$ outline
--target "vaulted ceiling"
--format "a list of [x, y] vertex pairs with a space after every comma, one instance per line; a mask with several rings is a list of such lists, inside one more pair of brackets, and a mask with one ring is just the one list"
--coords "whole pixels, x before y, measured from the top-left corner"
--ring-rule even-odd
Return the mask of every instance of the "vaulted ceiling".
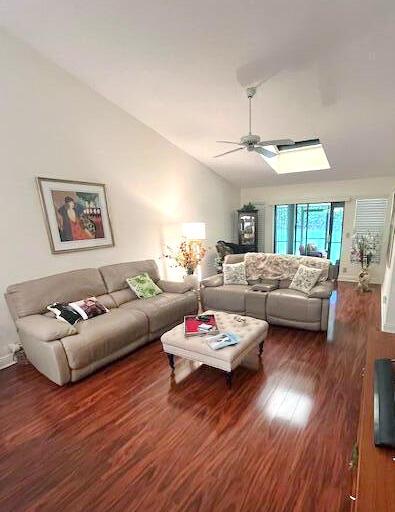
[[[395, 3], [391, 0], [300, 0], [144, 0], [0, 0], [0, 22], [6, 30], [20, 38], [110, 100], [227, 179], [240, 186], [295, 183], [323, 180], [395, 175], [395, 29]], [[248, 132], [246, 86], [261, 83], [253, 104], [253, 132], [266, 139], [281, 138], [305, 139], [320, 137], [331, 165], [331, 170], [277, 176], [258, 154], [241, 152], [214, 160], [213, 155], [231, 148], [214, 142], [219, 139], [236, 140]]]

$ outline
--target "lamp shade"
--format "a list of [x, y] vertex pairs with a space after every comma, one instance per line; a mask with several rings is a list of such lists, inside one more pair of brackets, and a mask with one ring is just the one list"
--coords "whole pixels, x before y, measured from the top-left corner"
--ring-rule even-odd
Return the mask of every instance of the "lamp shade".
[[206, 234], [205, 223], [201, 222], [195, 222], [191, 223], [182, 223], [182, 235], [189, 240], [206, 240]]

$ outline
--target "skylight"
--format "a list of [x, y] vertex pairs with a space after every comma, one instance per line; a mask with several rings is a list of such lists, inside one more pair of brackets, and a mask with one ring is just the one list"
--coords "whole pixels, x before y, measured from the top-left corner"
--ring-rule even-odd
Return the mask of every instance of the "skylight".
[[273, 146], [266, 148], [277, 154], [270, 158], [261, 155], [264, 159], [278, 174], [282, 174], [312, 171], [330, 169], [330, 165], [327, 158], [323, 147], [319, 139], [312, 139], [312, 140], [296, 142], [294, 145], [278, 146]]

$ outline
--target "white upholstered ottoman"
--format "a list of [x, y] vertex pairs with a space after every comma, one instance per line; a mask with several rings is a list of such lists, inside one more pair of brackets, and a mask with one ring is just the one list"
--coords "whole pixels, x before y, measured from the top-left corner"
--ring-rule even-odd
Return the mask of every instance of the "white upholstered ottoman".
[[268, 324], [266, 321], [244, 316], [245, 322], [240, 322], [235, 319], [239, 316], [231, 313], [212, 311], [211, 310], [204, 313], [214, 313], [216, 317], [218, 327], [220, 332], [232, 332], [240, 336], [240, 342], [236, 345], [231, 346], [218, 350], [211, 349], [206, 342], [207, 336], [200, 336], [184, 337], [184, 324], [179, 325], [162, 335], [161, 340], [163, 348], [167, 355], [171, 369], [174, 370], [174, 356], [182, 357], [186, 359], [198, 361], [202, 363], [225, 371], [228, 386], [231, 386], [232, 372], [241, 362], [250, 351], [259, 347], [259, 356], [261, 355], [264, 341], [268, 332]]

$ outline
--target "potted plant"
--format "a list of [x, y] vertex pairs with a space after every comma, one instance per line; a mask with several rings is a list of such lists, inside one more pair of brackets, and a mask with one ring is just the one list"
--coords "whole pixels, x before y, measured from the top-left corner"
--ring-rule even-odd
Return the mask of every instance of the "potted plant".
[[253, 212], [257, 211], [255, 205], [251, 202], [248, 203], [243, 205], [241, 209], [238, 211], [243, 212]]
[[361, 270], [358, 277], [359, 279], [358, 288], [364, 292], [370, 291], [369, 284], [370, 282], [369, 267], [372, 262], [373, 258], [377, 253], [377, 249], [379, 244], [379, 238], [378, 234], [366, 233], [368, 234], [360, 234], [356, 233], [353, 237], [352, 242], [351, 257], [351, 261], [360, 264]]

